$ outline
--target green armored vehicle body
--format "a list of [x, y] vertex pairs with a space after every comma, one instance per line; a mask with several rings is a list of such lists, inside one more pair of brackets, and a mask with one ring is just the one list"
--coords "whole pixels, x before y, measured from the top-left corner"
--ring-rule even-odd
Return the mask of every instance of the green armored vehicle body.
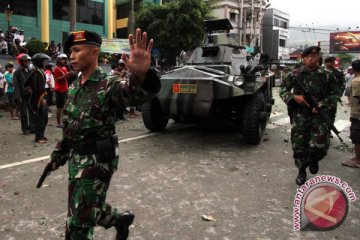
[[[244, 47], [240, 46], [234, 34], [227, 33], [232, 27], [228, 19], [204, 21], [204, 26], [208, 33], [204, 40], [203, 45], [193, 50], [190, 57], [183, 66], [178, 66], [173, 70], [161, 76], [162, 89], [155, 98], [142, 106], [142, 116], [145, 127], [151, 131], [155, 132], [164, 130], [169, 120], [172, 119], [177, 122], [189, 122], [199, 124], [209, 125], [221, 123], [228, 124], [242, 130], [244, 141], [251, 144], [258, 144], [261, 140], [268, 119], [269, 119], [273, 102], [272, 91], [274, 84], [274, 74], [268, 70], [266, 62], [268, 59], [266, 53], [258, 60], [250, 58]], [[214, 33], [219, 30], [226, 32]]]

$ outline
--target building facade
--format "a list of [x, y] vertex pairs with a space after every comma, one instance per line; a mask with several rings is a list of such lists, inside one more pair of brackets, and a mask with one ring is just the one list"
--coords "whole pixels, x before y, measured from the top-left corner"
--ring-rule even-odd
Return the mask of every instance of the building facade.
[[[119, 38], [127, 38], [128, 34], [128, 26], [130, 7], [130, 1], [128, 0], [117, 0], [116, 3], [116, 24], [115, 22], [116, 30], [116, 37]], [[135, 12], [140, 8], [144, 6], [146, 6], [146, 4], [153, 4], [160, 5], [162, 4], [162, 0], [133, 0], [134, 2], [134, 12]]]
[[264, 14], [266, 10], [270, 5], [268, 0], [224, 0], [219, 2], [215, 8], [213, 9], [213, 13], [216, 18], [228, 18], [232, 24], [233, 28], [232, 32], [237, 34], [241, 44], [248, 47], [248, 51], [257, 52], [261, 51], [262, 37], [262, 22]]
[[262, 43], [263, 47], [263, 51], [269, 53], [271, 59], [275, 60], [276, 59], [289, 59], [289, 49], [288, 45], [289, 39], [289, 14], [283, 12], [279, 10], [271, 8], [266, 10], [263, 21], [263, 41]]
[[[10, 19], [10, 26], [14, 26], [25, 31], [24, 34], [26, 38], [33, 37], [49, 43], [52, 39], [56, 42], [62, 42], [65, 38], [70, 30], [70, 2], [73, 0], [0, 0], [0, 27], [5, 33], [8, 28], [8, 22], [5, 12], [9, 5], [12, 12]], [[127, 22], [129, 14], [129, 0], [74, 0], [77, 2], [76, 17], [77, 15], [76, 29], [95, 31], [103, 37], [111, 38], [118, 37], [127, 38]], [[134, 0], [136, 9], [147, 3], [162, 4], [162, 0]]]
[[[5, 32], [7, 29], [6, 15], [4, 13], [8, 5], [9, 5], [13, 13], [11, 17], [10, 25], [25, 30], [24, 34], [26, 38], [33, 37], [40, 39], [45, 42], [53, 40], [60, 43], [70, 30], [70, 25], [69, 21], [70, 13], [70, 0], [0, 0], [0, 26]], [[115, 0], [77, 0], [77, 18], [76, 29], [82, 29], [94, 31], [105, 37], [111, 37], [115, 31], [112, 16], [114, 16], [115, 6]]]

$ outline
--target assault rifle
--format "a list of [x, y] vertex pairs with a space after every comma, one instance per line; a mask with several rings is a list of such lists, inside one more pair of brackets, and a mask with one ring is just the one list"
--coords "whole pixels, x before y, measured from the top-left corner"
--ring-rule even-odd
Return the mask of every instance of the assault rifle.
[[318, 113], [328, 126], [337, 136], [342, 143], [344, 143], [343, 139], [339, 136], [339, 132], [340, 133], [333, 124], [331, 119], [329, 117], [318, 105], [314, 97], [307, 91], [306, 90], [305, 86], [299, 81], [297, 77], [294, 77], [295, 81], [298, 86], [302, 91], [306, 101], [310, 106], [311, 110], [315, 108]]
[[36, 188], [40, 188], [42, 185], [46, 177], [49, 176], [52, 170], [52, 162], [49, 162], [45, 167], [45, 168], [36, 186]]

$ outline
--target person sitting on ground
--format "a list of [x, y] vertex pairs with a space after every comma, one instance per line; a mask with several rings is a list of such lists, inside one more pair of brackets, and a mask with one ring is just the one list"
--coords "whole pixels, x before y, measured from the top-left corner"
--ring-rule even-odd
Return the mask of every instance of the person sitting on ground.
[[343, 161], [342, 165], [355, 168], [360, 168], [360, 60], [356, 60], [352, 62], [352, 67], [354, 74], [354, 78], [351, 82], [351, 110], [350, 119], [351, 123], [350, 130], [350, 137], [354, 145], [355, 143], [355, 157], [349, 160]]
[[20, 39], [15, 39], [14, 42], [12, 50], [13, 48], [13, 54], [16, 56], [22, 53], [27, 53], [28, 51], [25, 47], [20, 45]]
[[59, 51], [57, 44], [56, 45], [55, 41], [52, 40], [50, 43], [50, 44], [47, 51], [47, 55], [51, 57], [52, 60], [57, 60], [58, 55], [60, 54]]
[[19, 33], [18, 34], [14, 34], [14, 42], [15, 40], [15, 39], [19, 39], [20, 41], [20, 46], [24, 46], [26, 45], [24, 33], [24, 30], [20, 29], [22, 30], [19, 29]]
[[2, 33], [2, 35], [0, 35], [0, 54], [8, 54], [8, 46], [5, 40], [5, 37]]
[[[1, 69], [2, 67], [1, 63], [0, 65], [0, 101], [2, 101], [5, 94], [5, 88], [6, 80], [4, 78], [4, 74], [3, 74]], [[6, 69], [6, 66], [5, 67]]]

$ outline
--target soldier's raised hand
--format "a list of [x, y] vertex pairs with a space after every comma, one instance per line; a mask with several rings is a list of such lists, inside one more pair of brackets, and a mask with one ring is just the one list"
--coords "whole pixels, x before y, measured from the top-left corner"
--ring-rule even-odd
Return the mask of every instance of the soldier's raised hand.
[[135, 74], [136, 78], [142, 81], [145, 77], [146, 74], [150, 67], [151, 59], [151, 52], [153, 45], [153, 38], [147, 44], [147, 33], [145, 32], [142, 33], [139, 27], [136, 31], [135, 41], [132, 34], [129, 35], [129, 42], [131, 53], [129, 58], [124, 54], [122, 54], [122, 59], [130, 71]]

